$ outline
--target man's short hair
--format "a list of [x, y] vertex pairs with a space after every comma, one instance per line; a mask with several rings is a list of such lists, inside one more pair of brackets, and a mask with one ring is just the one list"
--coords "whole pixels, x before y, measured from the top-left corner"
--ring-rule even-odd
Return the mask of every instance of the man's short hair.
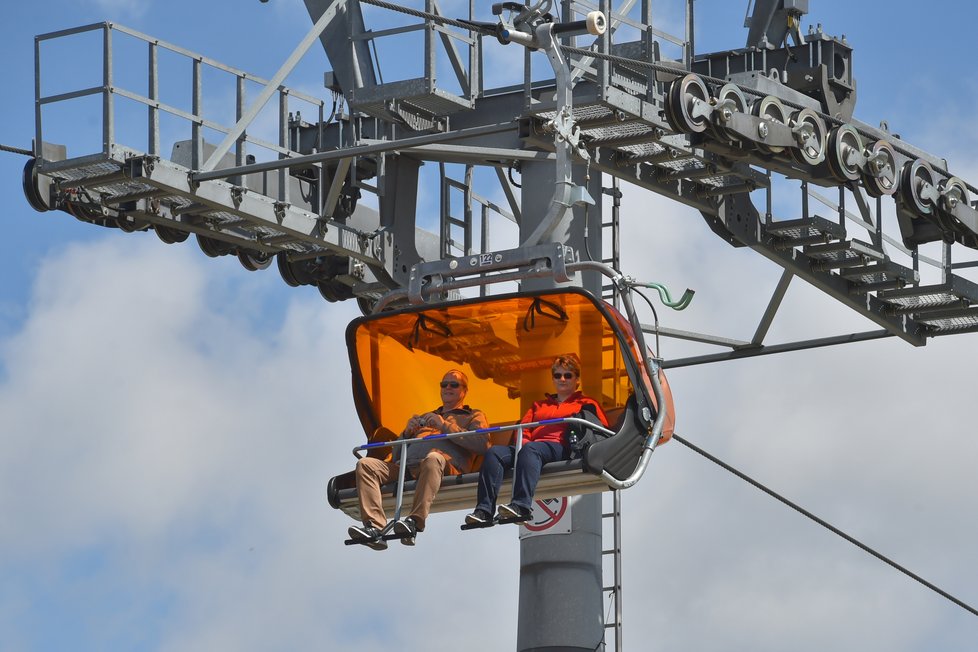
[[461, 386], [467, 389], [468, 385], [468, 378], [466, 374], [460, 370], [456, 369], [449, 369], [442, 377], [452, 374], [456, 375], [460, 380]]

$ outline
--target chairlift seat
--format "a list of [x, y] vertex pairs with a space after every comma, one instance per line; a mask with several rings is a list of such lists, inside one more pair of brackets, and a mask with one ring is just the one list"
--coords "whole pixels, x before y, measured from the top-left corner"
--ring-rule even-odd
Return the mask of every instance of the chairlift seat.
[[[439, 405], [438, 381], [448, 369], [460, 369], [470, 378], [466, 402], [483, 410], [493, 426], [516, 423], [532, 402], [552, 390], [550, 364], [557, 355], [577, 354], [581, 362], [581, 390], [601, 403], [615, 434], [592, 444], [580, 458], [545, 464], [534, 497], [540, 499], [609, 491], [608, 475], [622, 481], [635, 471], [651, 431], [650, 426], [656, 411], [655, 400], [630, 323], [612, 307], [581, 288], [569, 288], [467, 299], [437, 304], [425, 304], [358, 318], [347, 329], [355, 404], [365, 433], [386, 429], [386, 441], [413, 413]], [[433, 513], [474, 508], [479, 477], [476, 471], [445, 477], [431, 509]], [[360, 521], [355, 475], [352, 470], [331, 478], [326, 491], [329, 504]], [[660, 369], [659, 380], [665, 391], [667, 423], [659, 442], [669, 439], [674, 421], [671, 394]], [[397, 503], [397, 482], [382, 487], [385, 511], [393, 518]], [[405, 478], [401, 512], [410, 509], [416, 481]], [[511, 500], [512, 472], [507, 473], [498, 498], [501, 503]], [[503, 443], [511, 436], [503, 431], [491, 434], [493, 444]], [[381, 451], [371, 446], [366, 452], [372, 456]]]
[[[605, 468], [617, 477], [625, 477], [634, 465], [645, 436], [641, 423], [636, 418], [634, 397], [630, 397], [625, 407], [610, 409], [606, 415], [616, 434], [587, 448], [582, 457], [548, 463], [543, 466], [534, 497], [537, 500], [573, 495], [604, 492], [609, 486], [596, 474]], [[476, 501], [478, 470], [469, 473], [444, 476], [440, 489], [431, 507], [431, 513], [471, 509]], [[354, 470], [332, 478], [328, 483], [327, 496], [330, 505], [357, 520], [361, 520]], [[396, 504], [397, 482], [390, 482], [381, 487], [385, 511], [390, 515]], [[499, 505], [509, 502], [512, 496], [512, 470], [506, 470], [498, 499]], [[409, 509], [417, 481], [406, 478], [404, 488], [404, 508]]]

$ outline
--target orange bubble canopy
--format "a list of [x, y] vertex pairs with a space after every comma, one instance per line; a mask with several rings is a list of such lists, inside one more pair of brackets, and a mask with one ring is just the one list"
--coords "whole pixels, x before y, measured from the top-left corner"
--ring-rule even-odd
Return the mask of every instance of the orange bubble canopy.
[[[431, 410], [441, 405], [438, 382], [451, 368], [463, 371], [470, 379], [465, 403], [484, 412], [492, 425], [517, 421], [533, 402], [552, 390], [551, 363], [557, 355], [575, 355], [581, 363], [581, 391], [598, 400], [607, 413], [622, 407], [634, 389], [632, 379], [637, 377], [649, 396], [648, 380], [636, 358], [639, 351], [628, 322], [614, 308], [577, 287], [539, 292], [476, 298], [442, 305], [416, 306], [353, 320], [347, 331], [356, 406], [368, 440], [380, 426], [398, 433], [412, 415]], [[673, 419], [672, 397], [663, 381], [669, 416], [662, 439], [671, 435]]]

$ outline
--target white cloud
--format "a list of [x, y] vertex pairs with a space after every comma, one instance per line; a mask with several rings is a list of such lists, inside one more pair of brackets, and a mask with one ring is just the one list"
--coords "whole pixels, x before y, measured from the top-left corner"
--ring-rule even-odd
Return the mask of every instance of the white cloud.
[[[38, 650], [35, 616], [74, 618], [67, 630], [90, 648], [123, 647], [144, 635], [153, 649], [420, 649], [433, 628], [440, 633], [425, 649], [511, 649], [516, 627], [485, 627], [488, 621], [515, 622], [519, 549], [514, 530], [460, 533], [457, 513], [436, 515], [414, 550], [395, 545], [385, 554], [341, 544], [350, 521], [324, 503], [325, 481], [352, 466], [351, 447], [361, 436], [350, 402], [342, 333], [355, 308], [322, 303], [314, 291], [286, 289], [271, 271], [248, 275], [232, 260], [205, 260], [189, 246], [164, 247], [151, 238], [113, 233], [91, 244], [76, 244], [49, 257], [39, 269], [25, 323], [0, 346], [5, 377], [0, 389], [0, 512], [5, 530], [0, 542], [0, 639]], [[681, 433], [970, 603], [976, 602], [978, 527], [964, 515], [973, 512], [978, 451], [970, 436], [969, 352], [974, 335], [935, 340], [921, 350], [895, 340], [672, 371]], [[625, 641], [658, 649], [816, 650], [854, 646], [864, 650], [921, 650], [937, 635], [951, 643], [975, 639], [976, 625], [952, 605], [672, 442], [656, 453], [646, 479], [625, 494]], [[686, 262], [678, 243], [704, 227], [695, 213], [628, 215], [651, 226], [626, 246], [652, 263], [635, 266], [679, 289], [687, 282], [701, 290], [693, 317], [707, 330], [751, 329], [753, 317], [719, 322], [720, 306], [754, 305], [750, 295], [777, 271], [721, 244], [706, 252], [716, 264], [749, 263], [728, 280]], [[805, 324], [785, 318], [786, 337]], [[838, 308], [819, 317], [835, 321]]]
[[[518, 550], [514, 530], [458, 533], [459, 513], [436, 515], [414, 551], [396, 545], [384, 555], [341, 544], [350, 521], [325, 505], [325, 480], [353, 466], [349, 450], [360, 432], [350, 405], [342, 331], [354, 308], [323, 304], [312, 289], [289, 290], [270, 271], [247, 276], [232, 260], [204, 261], [191, 250], [115, 234], [56, 253], [41, 265], [29, 307], [11, 309], [25, 320], [0, 341], [0, 637], [6, 650], [74, 649], [243, 650], [292, 649], [512, 649], [515, 638]], [[672, 371], [679, 412], [679, 432], [968, 602], [978, 604], [978, 526], [973, 518], [976, 488], [972, 366], [975, 335], [936, 339], [922, 349], [892, 340]], [[645, 480], [624, 494], [625, 641], [628, 648], [704, 650], [968, 650], [978, 637], [975, 618], [673, 442], [656, 453]], [[713, 236], [695, 211], [630, 190], [626, 193], [625, 271], [699, 294], [683, 314], [659, 309], [666, 325], [749, 339], [780, 271], [751, 251], [731, 249]], [[874, 327], [801, 283], [793, 283], [769, 341]], [[105, 13], [140, 9], [136, 3], [102, 0]], [[677, 357], [693, 347], [665, 340], [667, 356]], [[519, 49], [499, 51], [520, 69]], [[949, 134], [946, 121], [924, 122]]]
[[[975, 604], [977, 526], [962, 514], [973, 512], [978, 483], [972, 470], [978, 462], [978, 447], [971, 436], [970, 354], [975, 334], [933, 339], [919, 349], [896, 339], [673, 370], [669, 375], [677, 401], [678, 433], [970, 604]], [[624, 495], [626, 568], [626, 641], [645, 641], [654, 649], [739, 650], [909, 650], [934, 649], [929, 640], [951, 641], [944, 649], [958, 649], [978, 634], [973, 616], [674, 442], [657, 451], [645, 480]], [[683, 313], [658, 308], [664, 326], [749, 340], [782, 270], [748, 250], [731, 248], [709, 234], [699, 214], [654, 197], [645, 200], [638, 211], [634, 193], [622, 219], [630, 237], [622, 240], [624, 268], [643, 279], [665, 282], [676, 296], [687, 284], [699, 293]], [[878, 328], [797, 279], [790, 287], [767, 342], [781, 342]], [[668, 358], [723, 350], [664, 339], [662, 348]]]
[[[249, 306], [232, 298], [261, 283], [261, 276], [248, 275], [231, 260], [205, 261], [188, 246], [164, 247], [151, 239], [114, 234], [92, 245], [74, 245], [46, 259], [38, 275], [28, 320], [1, 348], [7, 378], [0, 387], [0, 409], [5, 423], [0, 441], [0, 509], [5, 533], [0, 542], [0, 572], [18, 592], [0, 592], [0, 604], [11, 618], [0, 618], [0, 638], [35, 649], [38, 634], [22, 629], [25, 615], [36, 611], [48, 590], [83, 601], [79, 605], [47, 604], [48, 613], [68, 609], [101, 631], [87, 641], [124, 641], [149, 626], [154, 650], [319, 649], [335, 645], [380, 651], [409, 635], [420, 641], [436, 622], [447, 637], [427, 649], [447, 649], [481, 625], [484, 600], [505, 606], [515, 590], [516, 572], [500, 574], [484, 560], [517, 558], [515, 530], [485, 537], [457, 532], [458, 514], [436, 515], [414, 551], [397, 545], [385, 555], [342, 545], [349, 519], [327, 507], [324, 488], [329, 477], [352, 467], [351, 447], [363, 437], [351, 405], [343, 331], [356, 308], [324, 304], [314, 292], [292, 291], [282, 317], [256, 327], [253, 314], [270, 300], [260, 291]], [[483, 636], [487, 649], [510, 646], [512, 633], [506, 629]], [[485, 585], [485, 591], [456, 595], [456, 574]], [[437, 595], [452, 595], [450, 603], [433, 610]], [[456, 610], [450, 625], [443, 625], [445, 608]], [[507, 617], [515, 617], [515, 604], [502, 607]], [[128, 597], [121, 618], [117, 597]], [[447, 556], [452, 572], [439, 572]]]

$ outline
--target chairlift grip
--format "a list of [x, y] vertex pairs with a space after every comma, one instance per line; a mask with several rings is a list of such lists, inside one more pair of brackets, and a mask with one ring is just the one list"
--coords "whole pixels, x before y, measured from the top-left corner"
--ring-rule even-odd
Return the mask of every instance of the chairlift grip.
[[651, 431], [644, 444], [642, 454], [636, 467], [632, 474], [624, 480], [619, 480], [606, 471], [602, 471], [600, 476], [612, 489], [625, 489], [634, 485], [642, 477], [651, 459], [651, 455], [659, 441], [668, 412], [668, 408], [659, 379], [659, 366], [651, 363], [655, 360], [644, 355], [648, 348], [629, 292], [623, 292], [621, 298], [625, 313], [632, 326], [637, 344], [643, 354], [642, 363], [650, 380], [656, 403], [656, 417], [652, 425]]
[[[432, 294], [468, 287], [485, 286], [495, 283], [522, 280], [527, 278], [552, 277], [556, 283], [571, 281], [569, 267], [575, 263], [566, 262], [573, 256], [573, 249], [558, 243], [546, 243], [539, 245], [518, 247], [513, 249], [454, 257], [449, 259], [423, 262], [415, 265], [411, 269], [408, 288], [402, 288], [389, 292], [378, 300], [373, 312], [378, 313], [395, 301], [406, 299], [412, 304], [421, 304]], [[502, 270], [516, 270], [509, 273]], [[502, 272], [489, 275], [490, 272]]]

